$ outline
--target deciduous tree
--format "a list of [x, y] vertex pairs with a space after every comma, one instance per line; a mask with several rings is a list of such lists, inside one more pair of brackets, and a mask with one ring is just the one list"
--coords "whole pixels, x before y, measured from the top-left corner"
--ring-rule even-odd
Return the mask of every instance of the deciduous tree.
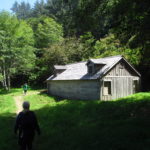
[[7, 12], [1, 12], [0, 15], [0, 70], [3, 78], [2, 82], [4, 87], [7, 89], [11, 88], [10, 87], [10, 78], [11, 78], [13, 74], [17, 73], [19, 71], [25, 72], [30, 70], [33, 67], [34, 63], [35, 56], [34, 53], [34, 45], [33, 32], [30, 26], [24, 21], [19, 21], [16, 17], [12, 15]]

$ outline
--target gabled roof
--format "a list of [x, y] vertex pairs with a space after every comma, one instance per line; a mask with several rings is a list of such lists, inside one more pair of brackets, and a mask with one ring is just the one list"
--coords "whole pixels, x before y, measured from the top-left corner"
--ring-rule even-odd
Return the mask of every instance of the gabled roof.
[[118, 55], [119, 56], [114, 56], [102, 58], [96, 59], [90, 59], [90, 61], [96, 64], [105, 64], [105, 66], [100, 69], [97, 73], [93, 74], [92, 75], [88, 74], [87, 61], [76, 63], [65, 65], [66, 66], [66, 70], [56, 76], [53, 75], [48, 78], [47, 81], [50, 80], [86, 80], [97, 79], [102, 77], [108, 73], [116, 64], [120, 62], [120, 60], [124, 59], [125, 61], [131, 68], [133, 70], [140, 76], [140, 74], [125, 60], [122, 56]]

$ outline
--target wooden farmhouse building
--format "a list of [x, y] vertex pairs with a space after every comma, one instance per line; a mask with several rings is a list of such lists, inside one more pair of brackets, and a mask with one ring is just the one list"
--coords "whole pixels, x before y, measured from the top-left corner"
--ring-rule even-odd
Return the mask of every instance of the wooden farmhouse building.
[[95, 100], [99, 99], [102, 100], [106, 100], [104, 101], [120, 98], [138, 92], [140, 88], [140, 74], [136, 71], [134, 67], [129, 64], [123, 57], [119, 55], [120, 56], [115, 56], [97, 59], [90, 59], [87, 61], [76, 63], [66, 65], [62, 66], [57, 66], [59, 65], [54, 66], [55, 69], [54, 74], [47, 79], [47, 83], [48, 93], [52, 95], [57, 96], [64, 98], [70, 99], [89, 100]]

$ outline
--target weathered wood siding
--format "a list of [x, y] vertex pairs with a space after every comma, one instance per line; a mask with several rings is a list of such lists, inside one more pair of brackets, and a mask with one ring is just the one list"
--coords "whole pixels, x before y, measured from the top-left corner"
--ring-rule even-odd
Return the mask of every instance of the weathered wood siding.
[[131, 69], [128, 65], [122, 62], [118, 63], [114, 68], [113, 67], [111, 71], [110, 69], [110, 72], [105, 76], [115, 76], [113, 77], [120, 76], [137, 76], [135, 72], [132, 70]]
[[52, 95], [61, 97], [69, 99], [96, 100], [96, 99], [105, 100], [105, 101], [119, 98], [127, 96], [136, 92], [138, 92], [140, 84], [140, 78], [134, 70], [126, 63], [123, 60], [120, 62], [107, 73], [102, 79], [88, 80], [57, 80], [59, 81], [54, 80], [50, 80], [47, 84], [48, 88], [48, 92]]
[[[132, 94], [138, 91], [135, 89], [134, 81], [137, 81], [140, 86], [140, 79], [136, 74], [135, 72], [128, 68], [128, 66], [123, 63], [119, 63], [101, 80], [101, 85], [102, 85], [100, 93], [101, 97], [101, 99], [106, 101], [108, 100], [115, 99], [127, 96]], [[111, 83], [111, 94], [105, 95], [104, 92], [104, 82], [106, 81], [110, 81]]]
[[94, 100], [99, 99], [100, 95], [100, 87], [99, 80], [76, 80], [70, 81], [66, 80], [68, 81], [52, 81], [48, 82], [48, 93], [52, 95], [61, 97], [69, 99], [76, 99], [81, 100], [79, 99], [86, 100]]

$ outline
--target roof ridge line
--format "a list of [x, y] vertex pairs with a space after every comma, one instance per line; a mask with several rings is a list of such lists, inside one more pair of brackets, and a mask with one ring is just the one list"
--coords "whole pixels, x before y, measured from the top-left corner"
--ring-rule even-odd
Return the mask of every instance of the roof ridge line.
[[123, 58], [123, 56], [121, 55], [114, 55], [116, 56], [111, 56], [100, 58], [89, 58], [89, 59], [85, 61], [81, 61], [67, 64], [63, 65], [64, 66], [75, 64], [87, 62], [89, 60], [95, 60], [102, 59], [115, 57], [119, 57], [119, 56]]

